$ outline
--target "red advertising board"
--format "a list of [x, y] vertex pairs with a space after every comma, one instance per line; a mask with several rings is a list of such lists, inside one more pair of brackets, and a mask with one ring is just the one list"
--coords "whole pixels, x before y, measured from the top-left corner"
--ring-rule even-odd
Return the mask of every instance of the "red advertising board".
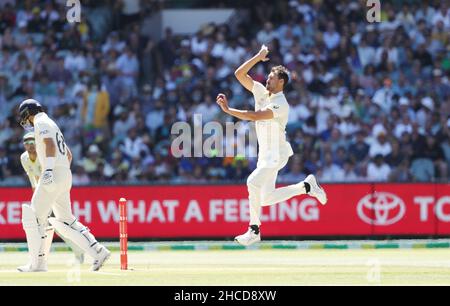
[[[262, 229], [264, 237], [318, 236], [360, 236], [383, 235], [450, 235], [450, 184], [330, 184], [324, 186], [328, 194], [329, 202], [324, 207], [314, 199], [304, 195], [263, 209], [261, 219], [263, 224]], [[228, 186], [146, 186], [138, 187], [124, 186], [72, 188], [73, 213], [99, 238], [108, 238], [119, 239], [119, 200], [122, 196], [127, 199], [128, 215], [128, 234], [131, 239], [158, 238], [210, 238], [231, 237], [245, 231], [249, 219], [247, 192], [246, 187], [241, 185]], [[21, 224], [21, 205], [28, 202], [31, 197], [31, 190], [27, 188], [0, 188], [0, 240], [23, 240], [25, 236]]]

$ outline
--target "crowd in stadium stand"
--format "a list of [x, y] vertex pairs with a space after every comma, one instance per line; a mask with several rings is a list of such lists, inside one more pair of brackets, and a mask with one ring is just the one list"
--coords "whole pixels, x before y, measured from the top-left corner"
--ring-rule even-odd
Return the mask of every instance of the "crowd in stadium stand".
[[221, 112], [214, 99], [220, 91], [228, 94], [232, 107], [253, 108], [252, 94], [239, 85], [234, 76], [235, 69], [259, 50], [261, 44], [268, 44], [270, 61], [255, 67], [250, 73], [254, 79], [264, 83], [270, 66], [284, 64], [290, 71], [290, 82], [285, 93], [291, 106], [287, 135], [295, 153], [279, 177], [279, 182], [297, 182], [314, 172], [322, 182], [389, 181], [395, 182], [418, 181], [448, 181], [450, 158], [450, 8], [447, 1], [398, 1], [393, 4], [383, 1], [380, 23], [367, 23], [365, 1], [276, 1], [258, 1], [258, 6], [246, 6], [231, 23], [223, 24], [206, 24], [194, 35], [175, 35], [170, 28], [165, 29], [162, 40], [142, 35], [145, 20], [162, 8], [164, 2], [137, 0], [107, 1], [84, 1], [81, 23], [67, 23], [65, 1], [0, 0], [0, 184], [25, 184], [26, 178], [18, 160], [23, 149], [21, 138], [24, 132], [17, 122], [17, 105], [26, 98], [33, 97], [42, 103], [59, 124], [73, 153], [74, 184], [131, 183], [209, 183], [223, 181], [244, 181], [256, 165], [255, 159], [238, 156], [234, 158], [174, 158], [171, 149], [171, 126], [178, 121], [192, 122], [194, 114], [202, 114], [203, 123], [216, 120], [224, 123], [233, 119]]

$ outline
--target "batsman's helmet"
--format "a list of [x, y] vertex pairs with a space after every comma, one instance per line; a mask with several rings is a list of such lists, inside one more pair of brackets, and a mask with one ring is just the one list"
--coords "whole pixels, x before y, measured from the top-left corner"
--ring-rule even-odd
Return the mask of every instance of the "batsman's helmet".
[[42, 106], [40, 103], [33, 99], [27, 99], [20, 104], [19, 108], [19, 112], [20, 122], [21, 126], [25, 127], [27, 124], [29, 117], [37, 114], [44, 111]]

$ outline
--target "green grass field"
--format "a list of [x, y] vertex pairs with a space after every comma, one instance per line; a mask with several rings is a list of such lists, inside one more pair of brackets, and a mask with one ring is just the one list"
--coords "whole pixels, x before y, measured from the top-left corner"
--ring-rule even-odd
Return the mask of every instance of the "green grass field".
[[0, 253], [0, 285], [183, 285], [356, 285], [450, 285], [450, 249], [375, 249], [373, 250], [265, 250], [165, 251], [129, 252], [129, 271], [119, 271], [119, 252], [114, 252], [111, 258], [101, 271], [96, 273], [89, 271], [90, 261], [82, 265], [80, 269], [70, 264], [74, 256], [68, 252], [53, 252], [49, 259], [49, 272], [25, 274], [16, 272], [15, 268], [27, 261], [27, 252], [8, 252]]

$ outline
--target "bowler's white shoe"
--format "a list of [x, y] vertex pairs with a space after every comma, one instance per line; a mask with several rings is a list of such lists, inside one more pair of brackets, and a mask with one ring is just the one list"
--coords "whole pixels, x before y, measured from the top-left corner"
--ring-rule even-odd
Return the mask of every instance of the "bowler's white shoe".
[[99, 252], [98, 251], [98, 256], [94, 261], [91, 270], [94, 271], [98, 271], [104, 264], [109, 258], [111, 256], [111, 252], [103, 246], [101, 246], [101, 248]]
[[258, 231], [258, 235], [255, 231], [256, 230], [251, 227], [250, 226], [248, 230], [245, 234], [235, 237], [235, 241], [244, 246], [249, 246], [253, 244], [261, 241], [261, 238], [260, 231]]
[[310, 190], [308, 194], [309, 195], [314, 197], [318, 199], [319, 202], [324, 206], [327, 202], [327, 196], [324, 190], [319, 184], [316, 179], [314, 175], [310, 174], [311, 175], [308, 175], [304, 181], [310, 185]]
[[39, 260], [39, 262], [37, 266], [33, 266], [30, 262], [26, 265], [18, 267], [17, 270], [20, 272], [26, 273], [37, 272], [46, 272], [48, 271], [47, 264], [46, 260]]

